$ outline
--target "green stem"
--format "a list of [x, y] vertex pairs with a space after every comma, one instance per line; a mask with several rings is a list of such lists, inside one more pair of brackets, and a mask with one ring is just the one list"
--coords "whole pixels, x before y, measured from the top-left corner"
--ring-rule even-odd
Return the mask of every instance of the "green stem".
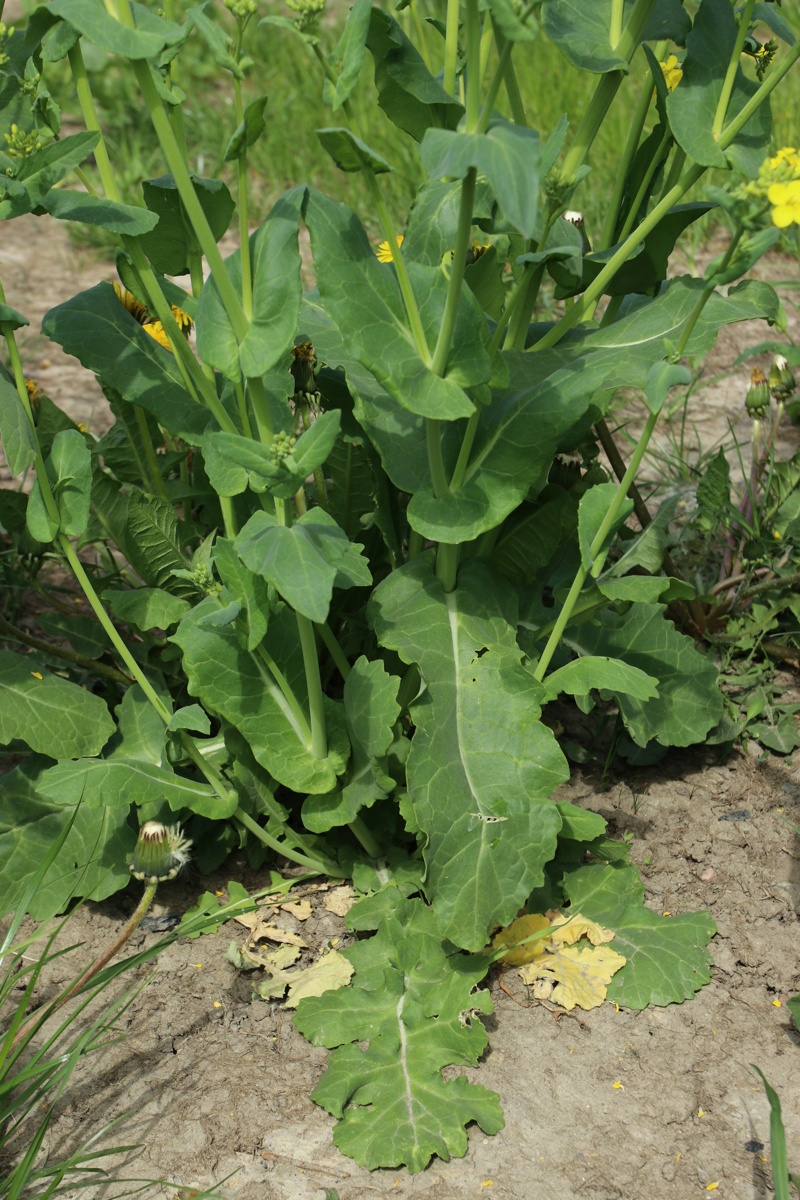
[[[674, 353], [676, 361], [683, 355], [691, 335], [704, 308], [711, 296], [715, 291], [715, 284], [713, 278], [706, 283], [685, 323]], [[724, 271], [729, 264], [744, 233], [744, 227], [739, 224], [732, 238], [718, 269], [719, 273]]]
[[334, 662], [343, 680], [346, 681], [351, 671], [350, 665], [335, 635], [327, 623], [315, 624], [316, 630]]
[[289, 723], [293, 725], [296, 736], [307, 748], [311, 742], [311, 727], [300, 703], [285, 676], [263, 645], [259, 645], [256, 650], [257, 657], [261, 659], [273, 678], [264, 680], [266, 686], [272, 693], [277, 704], [283, 709]]
[[434, 495], [438, 498], [445, 496], [449, 493], [449, 486], [445, 469], [441, 441], [441, 421], [431, 418], [426, 418], [426, 437], [429, 467]]
[[[210, 269], [237, 341], [242, 342], [248, 330], [248, 322], [196, 192], [173, 131], [151, 77], [149, 63], [134, 60], [131, 65], [169, 168], [174, 178], [178, 192]], [[129, 0], [121, 0], [125, 5]]]
[[470, 168], [462, 182], [458, 221], [445, 306], [436, 345], [430, 365], [431, 372], [442, 377], [445, 371], [457, 318], [458, 309], [469, 247], [472, 224], [472, 218], [476, 189], [476, 168]]
[[[509, 58], [504, 74], [504, 83], [513, 119], [515, 123], [523, 127], [527, 127], [528, 123], [524, 102], [514, 66], [513, 58]], [[495, 25], [495, 39], [499, 49], [503, 44], [503, 36], [499, 28]]]
[[480, 65], [481, 55], [481, 33], [478, 0], [465, 0], [466, 8], [466, 20], [465, 24], [467, 65], [466, 132], [473, 133], [477, 129], [480, 116], [481, 86], [482, 81]]
[[[249, 239], [247, 160], [246, 143], [243, 143], [237, 162], [237, 178], [238, 218], [241, 270], [242, 277], [241, 284], [242, 309], [249, 323], [253, 317], [252, 272]], [[233, 83], [237, 127], [241, 125], [244, 119], [244, 110], [242, 101], [240, 80], [234, 76]], [[241, 32], [240, 30], [236, 56], [238, 61], [241, 47]]]
[[100, 127], [96, 112], [82, 53], [79, 39], [67, 54], [82, 114], [87, 130], [101, 134], [93, 152], [106, 195], [110, 200], [120, 202], [120, 195]]
[[538, 295], [545, 269], [545, 263], [532, 264], [526, 263], [524, 267], [523, 282], [519, 296], [513, 295], [513, 313], [508, 313], [511, 318], [507, 331], [504, 349], [524, 349], [531, 317]]
[[455, 95], [456, 87], [456, 71], [458, 52], [459, 15], [459, 0], [447, 0], [446, 15], [445, 44], [443, 76], [443, 87], [450, 95]]
[[247, 380], [247, 385], [258, 432], [261, 442], [266, 445], [270, 444], [274, 437], [274, 429], [264, 382], [261, 377], [254, 377]]
[[468, 419], [458, 457], [450, 482], [450, 491], [457, 491], [462, 485], [467, 469], [472, 448], [480, 420], [480, 408], [476, 407], [475, 411]]
[[[606, 249], [614, 243], [618, 217], [621, 208], [628, 172], [639, 143], [655, 89], [655, 81], [649, 75], [649, 80], [645, 84], [634, 112], [630, 129], [617, 171], [614, 188], [599, 241], [596, 248], [600, 250]], [[664, 41], [656, 46], [654, 53], [659, 60], [666, 46]]]
[[321, 683], [314, 628], [308, 617], [296, 612], [297, 625], [300, 637], [309, 702], [311, 725], [311, 741], [310, 752], [316, 758], [321, 759], [326, 758], [328, 752], [326, 722], [324, 707], [324, 698]]
[[504, 39], [502, 47], [495, 31], [495, 39], [498, 45], [498, 61], [483, 104], [479, 122], [479, 131], [484, 132], [488, 126], [489, 121], [493, 113], [500, 87], [505, 79], [506, 71], [510, 62], [513, 43]]
[[[633, 482], [658, 420], [659, 412], [650, 413], [624, 477], [620, 483], [609, 508], [589, 548], [589, 557], [592, 561], [603, 547], [614, 525], [632, 482]], [[573, 583], [558, 615], [534, 673], [534, 678], [541, 682], [575, 608], [589, 569], [581, 564], [576, 573]]]
[[630, 234], [656, 171], [661, 163], [672, 136], [669, 130], [665, 129], [658, 146], [650, 161], [638, 188], [636, 195], [631, 202], [629, 210], [622, 228], [619, 234], [619, 240], [623, 241]]
[[675, 145], [672, 157], [672, 161], [667, 172], [659, 197], [659, 202], [667, 192], [671, 190], [678, 181], [684, 168], [686, 159], [686, 154], [682, 147]]
[[530, 348], [532, 353], [554, 346], [568, 330], [578, 323], [587, 311], [603, 293], [607, 285], [619, 269], [627, 260], [635, 247], [661, 220], [675, 203], [693, 186], [706, 170], [704, 166], [694, 164], [686, 170], [678, 183], [656, 206], [626, 240], [583, 294], [554, 326]]
[[368, 828], [362, 818], [358, 817], [354, 821], [349, 823], [349, 827], [352, 832], [368, 855], [374, 859], [382, 857], [383, 853], [383, 849], [380, 844]]
[[235, 390], [238, 410], [242, 431], [248, 438], [253, 438], [253, 434], [247, 404], [246, 394], [242, 380], [237, 380], [235, 384]]
[[740, 16], [736, 38], [717, 106], [712, 126], [712, 134], [717, 141], [723, 127], [734, 85], [744, 42], [749, 31], [756, 0], [746, 0]]
[[609, 43], [612, 49], [616, 48], [620, 40], [622, 34], [624, 7], [624, 0], [612, 0], [609, 33]]
[[133, 405], [138, 430], [144, 449], [148, 473], [153, 491], [165, 500], [169, 499], [152, 440], [145, 414], [139, 405]]
[[[291, 845], [281, 842], [273, 837], [261, 826], [243, 809], [239, 806], [234, 813], [234, 818], [238, 821], [261, 842], [278, 854], [305, 867], [319, 874], [325, 874], [333, 878], [345, 879], [347, 874], [331, 861], [312, 858], [305, 854], [294, 849]], [[293, 833], [292, 838], [298, 838]]]

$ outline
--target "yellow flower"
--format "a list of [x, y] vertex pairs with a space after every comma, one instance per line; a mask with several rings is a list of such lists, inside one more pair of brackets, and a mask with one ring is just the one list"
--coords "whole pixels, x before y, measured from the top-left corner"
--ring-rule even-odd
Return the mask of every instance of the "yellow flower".
[[[386, 263], [392, 262], [394, 259], [393, 253], [388, 241], [384, 241], [379, 244], [376, 254], [379, 262]], [[404, 239], [403, 235], [397, 235], [396, 238], [397, 247], [401, 246]]]
[[774, 170], [785, 164], [790, 166], [800, 174], [800, 155], [796, 149], [792, 147], [782, 147], [769, 161], [769, 167]]
[[[131, 293], [115, 281], [113, 287], [118, 298], [124, 306], [149, 335], [167, 350], [172, 350], [169, 340], [161, 322], [151, 317], [143, 304]], [[171, 309], [179, 329], [188, 337], [193, 322], [191, 317], [178, 306], [172, 304]]]
[[779, 228], [785, 228], [792, 224], [800, 224], [800, 179], [787, 183], [776, 183], [769, 187], [767, 197], [772, 207], [772, 222]]
[[113, 286], [115, 293], [120, 301], [126, 309], [141, 325], [147, 320], [147, 311], [144, 305], [130, 292], [115, 280]]
[[666, 62], [659, 63], [663, 72], [666, 85], [669, 92], [673, 91], [681, 81], [683, 73], [682, 67], [677, 58], [674, 54], [669, 56]]

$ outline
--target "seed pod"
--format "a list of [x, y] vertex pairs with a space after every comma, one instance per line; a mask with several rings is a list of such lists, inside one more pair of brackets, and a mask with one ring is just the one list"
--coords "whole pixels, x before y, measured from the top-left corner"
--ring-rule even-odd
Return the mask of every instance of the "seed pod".
[[150, 885], [173, 879], [189, 860], [191, 841], [183, 836], [179, 825], [168, 827], [157, 821], [150, 820], [141, 826], [129, 868], [133, 877]]
[[761, 370], [757, 367], [753, 369], [745, 400], [745, 406], [749, 415], [756, 419], [761, 419], [766, 416], [770, 403], [770, 389], [768, 381]]

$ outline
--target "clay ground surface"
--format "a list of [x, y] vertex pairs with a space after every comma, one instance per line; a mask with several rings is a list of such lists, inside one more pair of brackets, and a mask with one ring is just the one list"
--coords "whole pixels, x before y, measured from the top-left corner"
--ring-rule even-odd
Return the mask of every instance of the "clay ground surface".
[[[247, 931], [232, 923], [215, 936], [178, 943], [160, 957], [141, 996], [118, 1023], [125, 1037], [84, 1061], [57, 1109], [46, 1149], [51, 1155], [72, 1150], [112, 1117], [130, 1113], [110, 1138], [142, 1146], [116, 1167], [117, 1175], [207, 1187], [234, 1173], [222, 1190], [232, 1200], [319, 1200], [332, 1188], [345, 1200], [389, 1196], [455, 1200], [488, 1196], [521, 1200], [682, 1200], [711, 1193], [732, 1200], [768, 1198], [769, 1107], [750, 1063], [758, 1064], [782, 1097], [791, 1166], [800, 1172], [800, 1036], [792, 1028], [785, 1000], [800, 988], [800, 842], [781, 818], [800, 824], [800, 767], [776, 757], [759, 760], [753, 745], [725, 759], [704, 749], [674, 752], [655, 768], [627, 771], [602, 791], [597, 776], [576, 774], [560, 795], [603, 813], [615, 834], [633, 834], [633, 857], [642, 870], [649, 905], [660, 913], [709, 908], [717, 925], [712, 982], [690, 1003], [632, 1013], [607, 1004], [575, 1020], [530, 1003], [522, 984], [507, 972], [508, 995], [492, 980], [495, 1015], [489, 1019], [490, 1049], [471, 1078], [500, 1093], [506, 1128], [492, 1139], [472, 1128], [467, 1156], [411, 1177], [403, 1169], [366, 1172], [339, 1154], [330, 1141], [334, 1122], [308, 1098], [327, 1057], [297, 1034], [283, 1004], [251, 999], [252, 983], [224, 958], [231, 939], [243, 943]], [[80, 289], [114, 276], [112, 266], [70, 242], [62, 227], [29, 216], [8, 224], [0, 256], [9, 302], [32, 318], [20, 337], [26, 370], [60, 404], [99, 435], [108, 425], [108, 412], [95, 381], [38, 333], [42, 313]], [[770, 335], [756, 324], [727, 331], [703, 367], [705, 387], [694, 398], [691, 422], [700, 427], [704, 445], [727, 437], [729, 419], [746, 435], [742, 409], [744, 367], [730, 374], [735, 355]], [[73, 917], [65, 941], [84, 943], [68, 963], [55, 965], [39, 998], [43, 999], [114, 936], [138, 900], [133, 888], [101, 905], [87, 905]], [[224, 891], [228, 879], [256, 888], [266, 882], [235, 859], [213, 878], [189, 874], [160, 890], [154, 914], [179, 916], [207, 888]], [[301, 924], [283, 910], [275, 919], [308, 942], [307, 959], [336, 938], [348, 944], [344, 922], [324, 908], [325, 891], [312, 893], [313, 914]], [[79, 1193], [87, 1200], [108, 1200], [124, 1189], [97, 1184]], [[780, 452], [790, 454], [798, 442], [796, 428], [784, 429]], [[764, 273], [785, 278], [791, 265], [777, 259]], [[156, 932], [137, 933], [133, 950], [150, 943]], [[789, 337], [798, 337], [796, 311], [789, 307]], [[171, 1196], [175, 1189], [158, 1186], [149, 1194]]]

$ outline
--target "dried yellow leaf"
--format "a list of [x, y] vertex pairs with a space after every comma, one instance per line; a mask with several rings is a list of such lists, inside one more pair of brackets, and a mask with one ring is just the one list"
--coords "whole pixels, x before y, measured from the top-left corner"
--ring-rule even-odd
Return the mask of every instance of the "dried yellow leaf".
[[582, 937], [586, 937], [595, 946], [610, 942], [615, 936], [614, 931], [605, 928], [579, 914], [572, 916], [564, 916], [559, 914], [558, 918], [552, 921], [552, 943], [564, 945], [572, 945]]
[[552, 1001], [569, 1011], [576, 1006], [589, 1010], [601, 1004], [605, 998], [608, 986], [613, 975], [625, 965], [626, 959], [606, 946], [591, 946], [584, 948], [549, 944], [548, 951], [519, 971], [524, 982], [532, 984], [539, 980], [555, 983], [552, 993]]
[[291, 980], [286, 1001], [286, 1007], [296, 1007], [302, 998], [320, 995], [329, 990], [335, 990], [348, 984], [355, 968], [337, 951], [331, 950], [305, 970], [291, 973]]
[[312, 915], [312, 906], [309, 900], [303, 899], [301, 900], [291, 901], [281, 904], [280, 907], [283, 911], [287, 912], [299, 921], [305, 921]]
[[[507, 927], [496, 934], [492, 941], [493, 948], [498, 949], [504, 946], [514, 946], [532, 934], [537, 933], [550, 927], [550, 920], [542, 914], [526, 914], [517, 918]], [[521, 966], [538, 958], [544, 953], [547, 940], [543, 938], [510, 950], [502, 957], [502, 961], [514, 966]]]
[[348, 885], [344, 885], [332, 889], [328, 895], [324, 897], [323, 902], [324, 908], [336, 915], [344, 917], [355, 902], [356, 898], [353, 889]]

